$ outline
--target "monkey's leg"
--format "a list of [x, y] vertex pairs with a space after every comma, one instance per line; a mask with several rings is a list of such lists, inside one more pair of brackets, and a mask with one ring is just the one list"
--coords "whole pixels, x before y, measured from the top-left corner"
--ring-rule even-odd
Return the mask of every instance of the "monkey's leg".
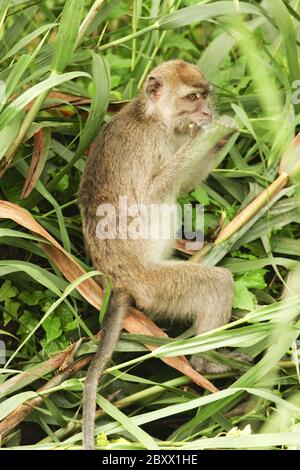
[[[226, 269], [183, 262], [167, 261], [145, 269], [144, 276], [140, 276], [131, 290], [138, 307], [160, 316], [184, 320], [192, 320], [195, 326], [196, 334], [200, 334], [228, 323], [231, 316], [233, 293], [233, 279], [231, 273]], [[198, 370], [216, 371], [216, 367], [208, 367], [201, 358], [194, 356], [192, 363]], [[214, 363], [210, 364], [217, 366], [218, 372], [225, 369]]]

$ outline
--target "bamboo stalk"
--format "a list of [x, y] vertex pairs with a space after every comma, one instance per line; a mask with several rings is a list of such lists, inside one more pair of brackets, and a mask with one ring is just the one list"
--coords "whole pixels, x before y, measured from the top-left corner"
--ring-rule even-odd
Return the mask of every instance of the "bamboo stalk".
[[283, 171], [276, 179], [272, 184], [268, 187], [258, 196], [231, 221], [219, 234], [214, 243], [217, 245], [226, 240], [235, 233], [256, 214], [261, 209], [287, 184], [288, 180], [288, 175]]

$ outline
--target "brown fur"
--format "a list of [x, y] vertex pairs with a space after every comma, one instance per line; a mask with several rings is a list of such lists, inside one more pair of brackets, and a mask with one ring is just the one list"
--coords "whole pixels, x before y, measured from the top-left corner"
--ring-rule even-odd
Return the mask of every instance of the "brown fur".
[[[95, 268], [111, 276], [114, 288], [123, 289], [134, 299], [137, 307], [155, 315], [194, 322], [197, 335], [229, 322], [231, 314], [233, 282], [230, 272], [222, 268], [169, 260], [175, 240], [129, 239], [99, 240], [96, 235], [97, 216], [96, 211], [99, 204], [110, 203], [117, 208], [119, 195], [127, 195], [128, 205], [136, 203], [175, 203], [177, 196], [184, 190], [190, 190], [206, 178], [213, 165], [213, 158], [210, 154], [204, 162], [190, 161], [184, 149], [193, 138], [189, 127], [189, 123], [202, 123], [211, 119], [209, 100], [206, 96], [209, 86], [196, 66], [177, 60], [161, 64], [151, 72], [141, 93], [104, 126], [91, 149], [81, 184], [79, 200], [83, 218], [83, 231], [87, 249]], [[184, 96], [195, 91], [205, 94], [195, 102], [187, 101]]]

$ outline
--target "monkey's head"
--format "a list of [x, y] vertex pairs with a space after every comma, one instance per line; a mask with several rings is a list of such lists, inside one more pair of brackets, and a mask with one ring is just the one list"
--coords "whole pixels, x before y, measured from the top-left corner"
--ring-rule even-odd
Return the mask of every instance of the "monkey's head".
[[164, 120], [168, 127], [179, 133], [189, 133], [192, 126], [200, 128], [211, 122], [213, 115], [209, 99], [209, 94], [212, 89], [211, 85], [207, 82], [197, 67], [182, 60], [172, 60], [161, 64], [152, 70], [147, 79], [144, 86], [144, 91], [147, 101], [147, 112], [150, 114], [155, 113], [159, 113], [160, 117]]

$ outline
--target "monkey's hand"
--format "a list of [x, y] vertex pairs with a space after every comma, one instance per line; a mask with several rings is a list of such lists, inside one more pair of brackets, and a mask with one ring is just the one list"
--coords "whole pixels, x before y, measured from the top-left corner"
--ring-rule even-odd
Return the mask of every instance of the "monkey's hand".
[[237, 125], [234, 119], [233, 119], [228, 116], [222, 116], [222, 117], [210, 123], [201, 129], [198, 133], [184, 148], [178, 151], [184, 154], [184, 162], [183, 167], [184, 171], [182, 181], [180, 187], [180, 194], [185, 194], [195, 188], [206, 178], [213, 168], [216, 156], [220, 150], [227, 142], [229, 138], [237, 129]]
[[[227, 115], [223, 115], [211, 121], [204, 124], [199, 123], [199, 126], [197, 122], [194, 122], [190, 124], [190, 128], [197, 128], [199, 132], [199, 130], [207, 131], [212, 130], [218, 128], [225, 130], [226, 133], [231, 134], [238, 130], [238, 126], [235, 120], [231, 117]], [[196, 138], [196, 133], [195, 136]]]
[[220, 140], [214, 145], [213, 150], [218, 150], [224, 146], [232, 135], [238, 130], [238, 126], [235, 120], [229, 116], [224, 115], [214, 121], [208, 126], [203, 130], [208, 130], [212, 134], [213, 138], [220, 134]]
[[196, 160], [199, 162], [206, 157], [222, 147], [226, 143], [229, 138], [238, 128], [237, 124], [234, 119], [225, 115], [202, 127], [201, 132], [198, 133], [191, 142], [187, 150], [187, 156], [188, 160]]
[[238, 130], [238, 126], [236, 122], [232, 117], [225, 115], [222, 116], [216, 120], [216, 125], [222, 126], [227, 128], [233, 132], [237, 130]]
[[216, 125], [228, 130], [225, 136], [220, 139], [220, 140], [215, 146], [212, 151], [213, 154], [217, 153], [220, 150], [225, 146], [231, 136], [238, 130], [238, 126], [235, 120], [229, 116], [225, 115], [223, 116], [222, 116], [216, 121]]

